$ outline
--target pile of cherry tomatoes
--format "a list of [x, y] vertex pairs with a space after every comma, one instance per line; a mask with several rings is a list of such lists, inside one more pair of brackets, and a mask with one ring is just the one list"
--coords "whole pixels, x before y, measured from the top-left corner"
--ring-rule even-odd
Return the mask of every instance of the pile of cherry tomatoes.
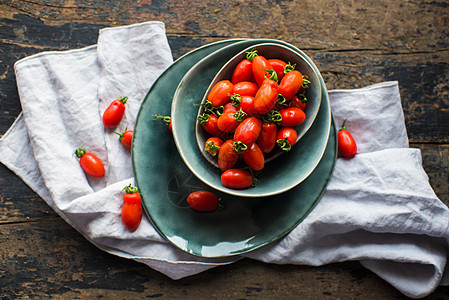
[[[252, 186], [254, 180], [252, 171], [259, 171], [264, 168], [265, 160], [265, 155], [273, 151], [276, 147], [288, 152], [297, 141], [297, 132], [294, 127], [303, 123], [306, 117], [305, 113], [306, 103], [305, 91], [310, 83], [306, 75], [295, 69], [295, 65], [280, 59], [268, 59], [253, 50], [246, 53], [246, 58], [239, 62], [233, 72], [230, 80], [226, 79], [219, 81], [212, 87], [202, 108], [203, 112], [198, 119], [199, 123], [210, 136], [203, 149], [213, 156], [217, 156], [219, 168], [223, 171], [221, 179], [225, 186], [235, 189], [243, 189]], [[237, 167], [239, 161], [243, 161], [243, 167]]]

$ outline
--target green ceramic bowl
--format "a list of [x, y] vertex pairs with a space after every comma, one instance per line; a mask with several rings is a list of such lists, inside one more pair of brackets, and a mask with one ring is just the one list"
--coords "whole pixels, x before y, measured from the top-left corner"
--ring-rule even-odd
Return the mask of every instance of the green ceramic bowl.
[[[336, 130], [332, 121], [329, 128], [325, 128], [325, 124], [332, 120], [328, 95], [325, 85], [321, 77], [322, 95], [322, 103], [315, 122], [305, 136], [327, 131], [331, 132], [324, 155], [314, 171], [301, 183], [287, 192], [273, 197], [265, 197], [261, 199], [236, 197], [221, 193], [207, 186], [188, 169], [181, 158], [166, 126], [153, 118], [154, 114], [170, 114], [173, 95], [179, 83], [188, 70], [207, 55], [219, 49], [230, 47], [237, 52], [251, 45], [264, 42], [276, 42], [284, 44], [280, 41], [258, 39], [242, 41], [236, 40], [225, 40], [198, 48], [175, 61], [155, 82], [147, 94], [140, 109], [134, 129], [132, 153], [133, 168], [136, 184], [141, 192], [143, 206], [147, 216], [161, 236], [181, 250], [196, 256], [207, 257], [209, 262], [219, 263], [229, 261], [226, 257], [248, 252], [268, 244], [282, 237], [299, 224], [314, 207], [323, 193], [331, 177], [337, 155]], [[186, 200], [189, 193], [199, 189], [207, 189], [220, 195], [223, 199], [224, 210], [210, 213], [196, 212], [189, 207]], [[206, 72], [203, 85], [195, 87], [204, 91], [215, 74], [221, 66], [208, 65], [212, 70]], [[300, 49], [295, 50], [301, 54]]]
[[[295, 65], [295, 69], [307, 76], [310, 81], [309, 87], [305, 92], [307, 99], [307, 105], [305, 110], [306, 116], [306, 120], [300, 125], [295, 127], [297, 134], [297, 140], [298, 142], [311, 126], [316, 118], [321, 102], [321, 84], [318, 75], [308, 61], [291, 48], [280, 44], [272, 43], [262, 43], [250, 47], [242, 51], [229, 60], [219, 71], [210, 84], [203, 97], [202, 104], [206, 103], [208, 95], [215, 84], [222, 80], [230, 80], [233, 72], [239, 62], [246, 58], [247, 52], [257, 48], [258, 54], [268, 59], [277, 58]], [[210, 135], [204, 130], [199, 122], [196, 123], [196, 135], [198, 147], [205, 158], [213, 165], [218, 168], [218, 161], [217, 156], [214, 157], [204, 150], [204, 146]], [[277, 147], [268, 154], [265, 154], [265, 163], [269, 162], [286, 152]], [[201, 105], [197, 117], [204, 113], [204, 105]], [[174, 103], [178, 100], [175, 96]]]
[[[204, 58], [191, 68], [182, 79], [174, 94], [171, 111], [173, 135], [179, 154], [193, 174], [206, 184], [214, 189], [231, 195], [243, 197], [266, 197], [283, 193], [296, 186], [309, 176], [318, 164], [325, 150], [329, 136], [331, 119], [330, 115], [320, 121], [314, 129], [312, 134], [305, 135], [314, 123], [321, 104], [321, 85], [319, 72], [312, 68], [306, 57], [287, 45], [268, 43], [253, 44], [244, 41], [238, 43], [238, 48], [234, 45], [225, 47], [212, 53]], [[226, 187], [221, 181], [221, 171], [212, 160], [208, 160], [207, 156], [203, 154], [202, 148], [208, 136], [197, 123], [197, 119], [203, 99], [210, 87], [221, 78], [228, 75], [234, 66], [249, 48], [257, 47], [259, 53], [270, 57], [281, 57], [298, 65], [298, 69], [310, 77], [311, 85], [307, 95], [311, 100], [310, 107], [306, 112], [307, 116], [305, 124], [297, 127], [300, 139], [289, 152], [278, 156], [282, 152], [277, 152], [267, 160], [263, 170], [258, 173], [259, 182], [256, 187], [239, 190]]]

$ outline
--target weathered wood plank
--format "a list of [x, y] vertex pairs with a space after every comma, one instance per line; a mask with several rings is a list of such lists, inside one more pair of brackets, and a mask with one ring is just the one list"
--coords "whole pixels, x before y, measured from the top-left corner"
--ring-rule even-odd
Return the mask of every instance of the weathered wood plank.
[[[4, 299], [9, 299], [33, 297], [39, 298], [88, 299], [99, 297], [118, 299], [146, 298], [176, 299], [181, 297], [189, 299], [215, 299], [229, 298], [234, 299], [260, 298], [273, 299], [280, 296], [284, 299], [321, 299], [325, 298], [330, 299], [382, 299], [403, 298], [399, 292], [375, 275], [354, 262], [334, 264], [318, 267], [266, 264], [246, 259], [231, 265], [213, 269], [203, 273], [176, 281], [170, 280], [163, 275], [141, 264], [104, 253], [92, 245], [60, 219], [55, 218], [34, 222], [4, 225], [0, 226], [0, 295]], [[443, 296], [449, 291], [448, 287], [440, 287], [432, 296], [436, 299]]]

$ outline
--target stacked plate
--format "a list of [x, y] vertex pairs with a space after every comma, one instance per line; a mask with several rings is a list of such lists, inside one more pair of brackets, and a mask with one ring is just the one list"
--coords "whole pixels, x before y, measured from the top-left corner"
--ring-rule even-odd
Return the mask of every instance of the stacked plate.
[[[143, 198], [144, 209], [156, 229], [169, 241], [179, 248], [194, 255], [205, 257], [218, 257], [234, 255], [250, 251], [274, 241], [288, 233], [304, 219], [321, 197], [331, 177], [337, 154], [336, 131], [331, 114], [329, 99], [324, 82], [313, 62], [300, 50], [282, 41], [262, 39], [245, 40], [227, 40], [207, 45], [188, 53], [177, 60], [158, 78], [149, 91], [140, 109], [135, 126], [132, 155], [135, 179]], [[260, 180], [265, 183], [254, 188], [238, 191], [225, 188], [220, 182], [220, 170], [212, 166], [201, 153], [196, 140], [196, 118], [204, 95], [220, 69], [238, 53], [248, 48], [263, 43], [277, 44], [292, 50], [304, 59], [317, 76], [320, 83], [321, 100], [314, 118], [293, 150], [286, 154], [290, 158], [273, 160], [264, 168]], [[219, 195], [223, 200], [224, 210], [210, 213], [200, 213], [191, 209], [186, 202], [187, 196], [195, 190], [209, 190]], [[173, 124], [173, 136], [164, 125], [154, 119], [154, 115], [170, 115], [176, 113], [176, 120]], [[280, 176], [285, 170], [298, 176]], [[295, 163], [292, 168], [292, 158]]]

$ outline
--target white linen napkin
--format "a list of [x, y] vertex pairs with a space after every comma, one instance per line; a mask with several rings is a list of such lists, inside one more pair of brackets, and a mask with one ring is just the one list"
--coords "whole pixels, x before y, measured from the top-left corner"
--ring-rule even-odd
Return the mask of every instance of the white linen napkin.
[[[338, 158], [332, 178], [323, 197], [306, 219], [287, 235], [275, 243], [239, 256], [220, 258], [199, 258], [177, 249], [160, 236], [145, 216], [136, 232], [131, 233], [124, 228], [120, 217], [123, 186], [134, 183], [131, 164], [131, 153], [117, 142], [118, 136], [101, 125], [101, 114], [112, 99], [122, 96], [129, 96], [124, 121], [113, 131], [123, 131], [126, 125], [132, 130], [141, 103], [153, 82], [172, 62], [171, 52], [166, 38], [164, 24], [159, 22], [148, 22], [127, 26], [100, 30], [98, 45], [76, 50], [41, 53], [18, 61], [15, 65], [17, 84], [23, 111], [11, 127], [0, 140], [0, 161], [15, 173], [41, 197], [66, 221], [96, 246], [107, 252], [141, 262], [175, 279], [195, 274], [216, 266], [232, 263], [244, 256], [269, 263], [319, 265], [350, 260], [357, 260], [408, 296], [416, 298], [427, 296], [440, 284], [449, 285], [449, 276], [446, 268], [449, 248], [449, 210], [436, 196], [422, 167], [420, 150], [408, 148], [408, 142], [397, 82], [387, 82], [352, 90], [335, 90], [329, 92], [333, 115], [338, 126], [346, 119], [348, 127], [357, 141], [359, 152], [354, 159]], [[107, 175], [99, 180], [84, 175], [72, 150], [82, 146], [96, 154], [105, 163]]]

